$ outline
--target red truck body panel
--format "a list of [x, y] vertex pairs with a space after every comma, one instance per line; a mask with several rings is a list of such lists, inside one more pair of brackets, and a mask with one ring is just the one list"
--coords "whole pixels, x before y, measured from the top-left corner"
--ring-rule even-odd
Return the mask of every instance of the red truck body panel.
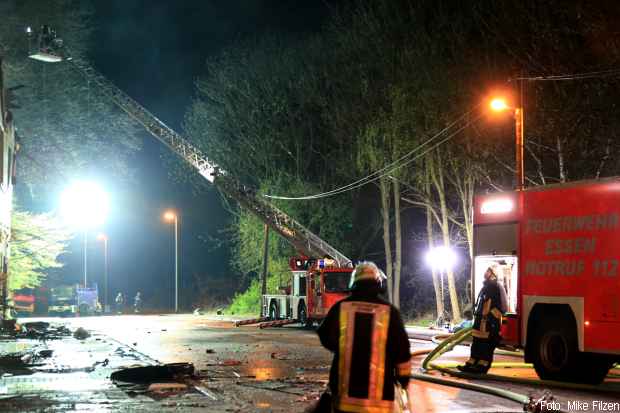
[[[518, 261], [517, 293], [516, 314], [510, 315], [503, 326], [503, 336], [507, 342], [524, 342], [525, 327], [528, 307], [526, 301], [557, 303], [570, 303], [579, 314], [575, 314], [578, 330], [582, 336], [582, 351], [620, 354], [620, 178], [608, 179], [532, 188], [524, 191], [494, 194], [476, 197], [475, 203], [474, 224], [478, 234], [511, 224], [517, 235], [515, 255]], [[485, 244], [475, 236], [475, 245]], [[510, 211], [507, 206], [510, 202], [514, 206]], [[488, 206], [495, 202], [496, 208]]]

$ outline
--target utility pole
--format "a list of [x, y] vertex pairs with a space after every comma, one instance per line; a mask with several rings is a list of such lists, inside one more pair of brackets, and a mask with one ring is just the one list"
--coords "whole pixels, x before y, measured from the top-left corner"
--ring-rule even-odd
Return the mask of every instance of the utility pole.
[[[262, 275], [261, 273], [262, 278], [261, 301], [260, 305], [262, 309], [262, 298], [267, 292], [267, 283], [268, 261], [268, 255], [269, 233], [269, 226], [266, 224], [264, 224], [263, 252], [263, 262]], [[260, 315], [258, 316], [262, 316], [262, 310]]]
[[179, 288], [179, 253], [178, 255], [179, 249], [179, 232], [178, 217], [176, 214], [174, 219], [175, 241], [175, 313], [178, 313], [178, 300], [179, 296], [178, 292]]
[[83, 237], [83, 244], [84, 252], [83, 256], [84, 262], [83, 268], [84, 266], [84, 288], [87, 288], [87, 253], [88, 249], [87, 238], [87, 230], [84, 230]]

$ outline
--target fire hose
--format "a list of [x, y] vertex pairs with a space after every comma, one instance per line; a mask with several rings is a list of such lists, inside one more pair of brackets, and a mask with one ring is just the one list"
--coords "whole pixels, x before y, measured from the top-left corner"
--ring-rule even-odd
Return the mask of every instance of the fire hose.
[[[544, 402], [549, 403], [554, 400], [550, 392], [545, 391], [542, 397], [537, 399], [518, 393], [493, 386], [476, 384], [441, 378], [427, 372], [434, 370], [462, 379], [484, 379], [508, 382], [519, 384], [540, 385], [575, 390], [583, 390], [618, 393], [618, 387], [601, 385], [597, 386], [592, 385], [510, 377], [494, 374], [487, 374], [483, 376], [462, 372], [452, 369], [454, 363], [448, 364], [436, 364], [432, 362], [443, 354], [448, 352], [468, 338], [471, 333], [471, 327], [448, 336], [444, 335], [433, 337], [433, 342], [439, 344], [434, 348], [411, 352], [413, 356], [427, 355], [422, 364], [422, 373], [415, 373], [411, 375], [412, 379], [460, 388], [496, 396], [513, 401], [522, 405], [525, 411], [532, 412], [540, 412]], [[493, 367], [508, 368], [523, 368], [532, 367], [531, 363], [493, 363]], [[520, 352], [502, 350], [501, 353], [506, 355], [522, 357]], [[610, 374], [613, 378], [617, 374]], [[442, 338], [446, 339], [439, 342]]]

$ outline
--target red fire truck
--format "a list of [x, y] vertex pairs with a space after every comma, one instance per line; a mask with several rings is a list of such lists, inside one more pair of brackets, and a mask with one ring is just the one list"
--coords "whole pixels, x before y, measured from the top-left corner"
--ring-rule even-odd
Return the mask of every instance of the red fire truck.
[[533, 363], [539, 377], [553, 380], [591, 382], [601, 382], [613, 364], [620, 359], [620, 177], [530, 188], [522, 191], [498, 193], [476, 197], [474, 219], [474, 263], [472, 273], [475, 294], [481, 289], [485, 270], [491, 265], [499, 270], [499, 280], [506, 290], [508, 299], [508, 313], [502, 324], [503, 343], [524, 347], [526, 361]]
[[352, 270], [352, 266], [339, 267], [335, 260], [329, 259], [312, 260], [305, 257], [295, 257], [290, 260], [289, 264], [292, 271], [292, 289], [282, 294], [267, 294], [262, 296], [262, 316], [272, 321], [264, 324], [265, 326], [286, 324], [298, 322], [308, 327], [312, 326], [314, 322], [323, 319], [333, 304], [349, 295], [348, 287]]

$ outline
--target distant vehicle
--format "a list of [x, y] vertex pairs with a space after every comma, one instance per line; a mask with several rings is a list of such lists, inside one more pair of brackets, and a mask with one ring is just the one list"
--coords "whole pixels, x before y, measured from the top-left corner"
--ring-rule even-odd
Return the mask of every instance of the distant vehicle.
[[267, 294], [262, 296], [262, 317], [267, 318], [272, 321], [268, 325], [282, 325], [297, 322], [309, 327], [315, 322], [320, 322], [335, 303], [349, 295], [349, 282], [353, 268], [349, 266], [342, 267], [337, 265], [335, 261], [330, 259], [313, 260], [306, 257], [293, 257], [289, 263], [292, 273], [292, 291], [288, 290], [283, 294]]
[[13, 305], [12, 306], [17, 316], [29, 316], [33, 314], [35, 309], [35, 294], [33, 289], [27, 288], [15, 290], [12, 296]]
[[48, 315], [92, 315], [101, 312], [101, 308], [98, 299], [98, 290], [96, 285], [92, 288], [85, 288], [78, 285], [62, 285], [50, 288], [49, 304], [48, 311]]
[[485, 270], [492, 266], [497, 269], [498, 279], [507, 291], [508, 311], [502, 322], [503, 343], [525, 348], [525, 361], [533, 363], [539, 377], [550, 380], [600, 382], [614, 363], [620, 361], [620, 255], [620, 177], [595, 180], [529, 188], [522, 191], [497, 193], [476, 197], [474, 219], [474, 261], [473, 282], [475, 293], [482, 288]]

